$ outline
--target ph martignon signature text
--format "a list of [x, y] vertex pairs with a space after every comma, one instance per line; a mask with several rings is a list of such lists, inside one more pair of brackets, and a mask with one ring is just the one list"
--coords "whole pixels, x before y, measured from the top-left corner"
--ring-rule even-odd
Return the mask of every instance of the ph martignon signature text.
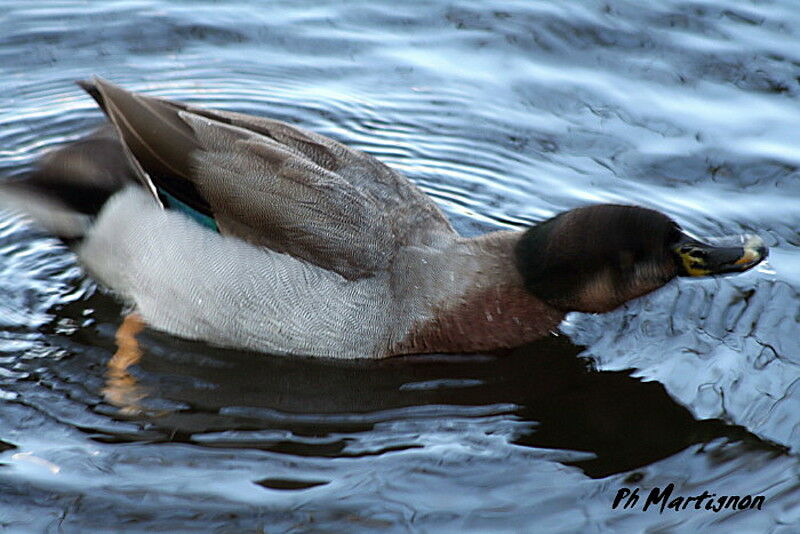
[[665, 510], [681, 511], [686, 510], [708, 510], [716, 513], [725, 510], [737, 510], [754, 509], [761, 510], [766, 498], [762, 495], [750, 496], [720, 495], [705, 490], [698, 495], [684, 496], [673, 496], [674, 483], [670, 483], [663, 490], [659, 487], [653, 487], [643, 500], [639, 493], [639, 488], [631, 489], [624, 486], [618, 490], [612, 504], [612, 509], [635, 509], [638, 505], [642, 511], [655, 510], [662, 514]]

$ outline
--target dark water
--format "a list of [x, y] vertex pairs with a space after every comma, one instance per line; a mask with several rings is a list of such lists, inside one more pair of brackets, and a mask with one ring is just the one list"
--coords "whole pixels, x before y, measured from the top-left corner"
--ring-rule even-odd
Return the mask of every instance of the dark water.
[[[78, 137], [101, 119], [92, 102], [71, 81], [96, 73], [133, 89], [206, 105], [291, 120], [369, 152], [407, 175], [437, 200], [465, 235], [518, 226], [589, 202], [627, 202], [661, 209], [697, 235], [757, 232], [771, 245], [770, 263], [739, 277], [678, 282], [608, 315], [569, 315], [560, 335], [501, 356], [414, 357], [362, 364], [283, 358], [214, 349], [149, 331], [140, 336], [144, 358], [123, 377], [107, 371], [123, 309], [85, 277], [68, 251], [12, 213], [0, 215], [0, 530], [11, 532], [159, 531], [182, 532], [308, 531], [797, 532], [800, 527], [800, 211], [800, 19], [795, 1], [531, 2], [28, 2], [6, 0], [0, 7], [0, 178], [24, 174], [46, 150]], [[645, 493], [673, 482], [676, 495], [765, 495], [763, 510], [617, 510], [610, 505], [622, 485]]]

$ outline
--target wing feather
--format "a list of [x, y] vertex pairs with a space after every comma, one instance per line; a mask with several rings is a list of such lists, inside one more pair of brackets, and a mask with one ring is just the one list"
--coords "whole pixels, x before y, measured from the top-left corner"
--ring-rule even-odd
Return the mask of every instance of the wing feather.
[[388, 267], [398, 246], [426, 243], [441, 235], [455, 236], [454, 230], [432, 201], [407, 180], [372, 157], [323, 136], [278, 121], [229, 112], [206, 110], [167, 100], [134, 94], [97, 78], [82, 85], [92, 94], [114, 124], [143, 182], [165, 192], [203, 214], [213, 218], [221, 232], [273, 250], [292, 255], [352, 279], [367, 277]]

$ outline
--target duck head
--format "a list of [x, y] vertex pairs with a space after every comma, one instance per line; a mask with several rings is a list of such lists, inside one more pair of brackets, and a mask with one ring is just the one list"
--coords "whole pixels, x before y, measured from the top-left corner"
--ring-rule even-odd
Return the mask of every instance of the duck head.
[[709, 276], [746, 271], [760, 262], [769, 254], [761, 239], [754, 236], [742, 236], [735, 246], [715, 246], [704, 243], [684, 233], [678, 224], [660, 212], [634, 206], [612, 205], [596, 205], [574, 209], [558, 215], [527, 230], [518, 242], [515, 251], [517, 265], [527, 290], [548, 304], [563, 311], [602, 312], [609, 311], [632, 299], [656, 290], [677, 276]]

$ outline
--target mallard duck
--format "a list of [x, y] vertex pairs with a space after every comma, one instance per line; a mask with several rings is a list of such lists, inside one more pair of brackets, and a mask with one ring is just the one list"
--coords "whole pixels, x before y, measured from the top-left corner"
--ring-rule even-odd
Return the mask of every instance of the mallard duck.
[[594, 205], [573, 209], [522, 231], [497, 231], [473, 238], [460, 237], [433, 201], [400, 174], [366, 154], [328, 138], [284, 122], [232, 112], [212, 110], [131, 92], [98, 78], [79, 84], [95, 99], [110, 121], [108, 126], [45, 157], [36, 171], [21, 181], [3, 184], [3, 199], [73, 245], [80, 261], [94, 278], [131, 303], [151, 328], [217, 345], [272, 353], [341, 358], [379, 358], [401, 354], [491, 351], [520, 345], [553, 332], [567, 311], [606, 312], [662, 286], [677, 276], [704, 276], [748, 270], [768, 255], [762, 241], [753, 236], [734, 247], [713, 247], [687, 235], [667, 216], [654, 210], [624, 205]]

